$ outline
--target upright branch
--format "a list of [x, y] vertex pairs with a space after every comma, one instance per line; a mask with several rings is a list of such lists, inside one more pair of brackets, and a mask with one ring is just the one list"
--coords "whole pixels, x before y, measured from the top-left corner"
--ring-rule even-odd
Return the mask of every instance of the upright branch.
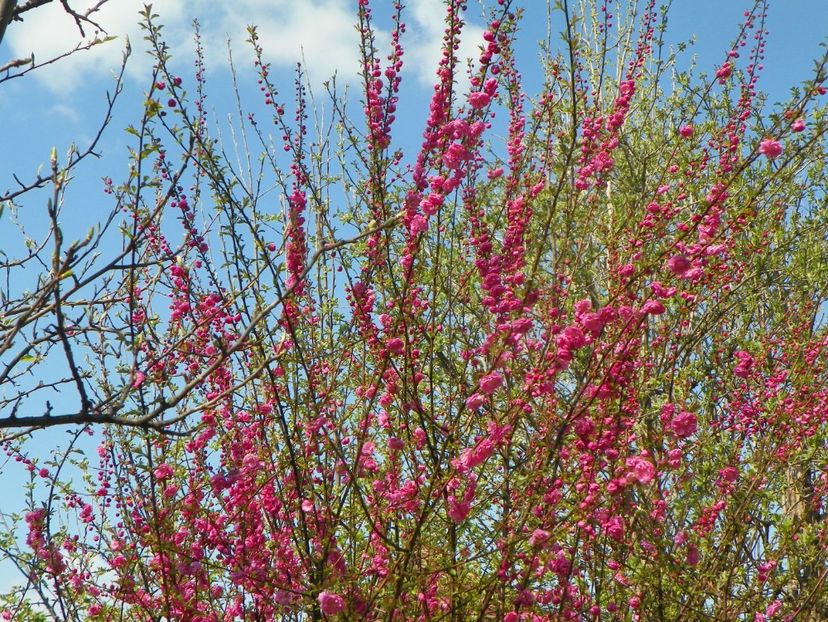
[[[156, 15], [147, 7], [142, 18], [154, 62], [141, 119], [129, 128], [132, 161], [123, 181], [104, 184], [112, 214], [85, 239], [72, 243], [63, 233], [65, 190], [80, 154], [51, 158], [49, 174], [4, 195], [11, 218], [33, 188], [49, 187], [48, 232], [4, 264], [1, 425], [13, 435], [56, 424], [77, 424], [77, 451], [42, 460], [21, 437], [3, 446], [32, 478], [26, 514], [2, 517], [11, 526], [0, 544], [26, 576], [26, 585], [0, 598], [2, 616], [20, 620], [36, 607], [54, 620], [532, 620], [826, 620], [828, 461], [828, 285], [826, 62], [783, 104], [771, 108], [759, 90], [766, 43], [767, 2], [755, 1], [709, 74], [688, 72], [663, 38], [670, 14], [653, 1], [559, 3], [549, 9], [563, 42], [542, 50], [540, 92], [528, 93], [519, 45], [524, 13], [508, 0], [488, 2], [477, 52], [464, 83], [458, 51], [478, 19], [461, 0], [446, 0], [440, 55], [421, 131], [413, 148], [403, 121], [408, 42], [405, 6], [358, 1], [353, 11], [359, 38], [360, 102], [339, 98], [335, 80], [326, 83], [332, 106], [320, 107], [301, 65], [286, 89], [256, 28], [249, 28], [254, 97], [247, 101], [244, 72], [233, 73], [232, 143], [214, 126], [200, 31], [192, 75], [177, 67]], [[52, 383], [40, 373], [57, 358], [66, 372]], [[98, 452], [85, 453], [89, 435]]]

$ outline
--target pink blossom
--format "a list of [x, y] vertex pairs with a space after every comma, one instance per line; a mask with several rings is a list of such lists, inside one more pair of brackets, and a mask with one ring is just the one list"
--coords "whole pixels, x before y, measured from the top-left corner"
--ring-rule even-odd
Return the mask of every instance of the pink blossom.
[[173, 474], [173, 470], [171, 466], [165, 463], [163, 463], [154, 470], [154, 474], [157, 479], [162, 480], [169, 478]]
[[497, 372], [492, 372], [480, 378], [479, 386], [482, 393], [486, 395], [492, 395], [503, 383], [503, 377]]
[[779, 142], [773, 139], [765, 139], [761, 141], [759, 148], [759, 152], [766, 156], [770, 160], [777, 158], [782, 153], [783, 149]]
[[462, 473], [467, 473], [473, 468], [485, 462], [490, 457], [494, 450], [495, 444], [491, 438], [486, 438], [477, 446], [472, 448], [468, 448], [463, 451], [459, 459], [453, 460], [451, 464]]
[[444, 201], [444, 196], [437, 192], [432, 192], [419, 204], [424, 214], [431, 216], [435, 214]]
[[668, 459], [667, 464], [669, 468], [676, 469], [681, 465], [681, 461], [683, 456], [681, 449], [675, 448], [668, 451]]
[[479, 92], [474, 92], [469, 95], [468, 98], [470, 105], [475, 109], [481, 109], [488, 105], [491, 100], [491, 96], [487, 93], [477, 91]]
[[642, 306], [642, 311], [644, 314], [659, 315], [665, 313], [666, 309], [664, 305], [660, 301], [654, 300], [649, 300]]
[[443, 157], [443, 162], [447, 168], [454, 170], [459, 168], [469, 157], [469, 152], [461, 143], [452, 143], [446, 151]]
[[335, 615], [343, 611], [345, 606], [342, 597], [334, 593], [326, 591], [322, 591], [318, 596], [321, 611], [325, 615]]
[[547, 567], [560, 577], [564, 577], [569, 574], [571, 567], [571, 562], [563, 551], [559, 551], [555, 558], [550, 559], [547, 563]]
[[592, 303], [590, 299], [587, 298], [576, 301], [574, 305], [574, 309], [576, 316], [580, 316], [592, 310]]
[[471, 504], [475, 496], [477, 480], [476, 476], [472, 474], [468, 476], [468, 483], [461, 501], [454, 496], [448, 496], [448, 516], [454, 523], [459, 523], [465, 520], [469, 513], [471, 508]]
[[686, 563], [690, 566], [696, 566], [699, 561], [699, 553], [698, 549], [695, 545], [691, 544], [688, 547], [686, 557]]
[[754, 364], [754, 360], [750, 353], [743, 351], [736, 351], [733, 356], [739, 361], [735, 367], [733, 372], [735, 376], [743, 378], [749, 377]]
[[631, 471], [632, 476], [641, 484], [647, 484], [652, 481], [655, 475], [655, 469], [652, 463], [648, 460], [639, 456], [634, 456], [627, 459], [626, 464]]
[[670, 298], [676, 294], [676, 287], [665, 288], [661, 283], [657, 281], [653, 281], [650, 285], [650, 287], [656, 297], [661, 298]]
[[412, 236], [420, 234], [424, 232], [428, 229], [428, 224], [426, 220], [423, 216], [419, 215], [415, 215], [411, 220], [409, 224], [409, 231]]
[[567, 326], [563, 331], [556, 339], [556, 343], [559, 348], [564, 348], [570, 350], [581, 348], [586, 344], [586, 339], [582, 330], [576, 326]]
[[141, 371], [136, 371], [135, 378], [132, 385], [132, 388], [137, 388], [141, 386], [146, 378], [145, 374]]
[[448, 501], [448, 517], [455, 523], [462, 523], [468, 515], [470, 510], [470, 503], [465, 501], [459, 501], [451, 497]]
[[693, 127], [690, 125], [684, 125], [679, 128], [678, 132], [682, 137], [687, 138], [691, 137], [693, 134]]
[[588, 440], [590, 436], [595, 430], [595, 425], [593, 421], [586, 417], [581, 417], [575, 422], [574, 429], [576, 434], [583, 440]]
[[715, 75], [718, 80], [722, 84], [731, 76], [733, 67], [729, 62], [725, 62], [722, 66], [718, 68]]
[[400, 338], [392, 338], [387, 341], [386, 346], [388, 351], [394, 354], [399, 354], [403, 352], [404, 346], [404, 341]]
[[672, 420], [670, 426], [677, 437], [682, 438], [687, 438], [696, 432], [697, 428], [697, 418], [695, 414], [687, 411], [682, 411]]
[[726, 482], [731, 483], [735, 482], [739, 478], [739, 473], [737, 469], [731, 465], [720, 470], [719, 473], [720, 477]]
[[670, 257], [667, 263], [669, 269], [678, 276], [683, 276], [687, 271], [691, 269], [692, 264], [686, 256], [680, 254]]
[[585, 314], [580, 320], [581, 324], [595, 337], [597, 337], [609, 319], [606, 313], [595, 313], [591, 312]]
[[617, 516], [613, 516], [604, 526], [605, 532], [609, 537], [618, 542], [623, 541], [625, 527], [623, 519]]
[[800, 119], [797, 119], [792, 123], [791, 128], [794, 132], [800, 132], [804, 130], [805, 128], [805, 123], [803, 119], [799, 118]]
[[466, 408], [470, 410], [475, 411], [481, 408], [485, 401], [485, 397], [479, 393], [474, 393], [466, 399], [465, 404]]

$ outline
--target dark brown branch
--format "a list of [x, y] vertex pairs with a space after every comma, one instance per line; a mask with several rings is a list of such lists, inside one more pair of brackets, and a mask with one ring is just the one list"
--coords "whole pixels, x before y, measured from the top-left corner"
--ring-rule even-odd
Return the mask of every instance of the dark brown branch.
[[0, 41], [1, 43], [6, 29], [15, 14], [16, 0], [0, 0]]
[[[144, 415], [136, 416], [119, 415], [130, 389], [126, 386], [117, 397], [95, 405], [84, 392], [80, 393], [81, 407], [78, 412], [61, 415], [51, 415], [51, 407], [42, 415], [18, 416], [15, 407], [14, 416], [0, 417], [0, 429], [31, 428], [24, 435], [38, 429], [66, 425], [111, 424], [161, 432], [165, 434], [181, 436], [189, 433], [171, 430], [170, 426], [179, 422], [201, 409], [191, 409], [178, 414], [171, 419], [162, 419], [163, 415], [187, 398], [193, 391], [234, 354], [248, 345], [248, 338], [256, 326], [267, 317], [292, 294], [297, 285], [309, 274], [324, 255], [360, 241], [379, 231], [396, 225], [400, 218], [400, 213], [372, 228], [366, 230], [354, 237], [325, 244], [311, 256], [301, 276], [292, 286], [287, 288], [272, 302], [255, 313], [234, 344], [227, 348], [223, 355], [190, 381], [174, 395], [168, 398], [161, 396], [154, 403], [155, 407]], [[80, 379], [75, 368], [70, 382], [78, 383]], [[252, 376], [249, 376], [233, 389], [248, 383]], [[65, 327], [61, 339], [67, 347]], [[0, 441], [9, 440], [13, 437], [2, 437]]]

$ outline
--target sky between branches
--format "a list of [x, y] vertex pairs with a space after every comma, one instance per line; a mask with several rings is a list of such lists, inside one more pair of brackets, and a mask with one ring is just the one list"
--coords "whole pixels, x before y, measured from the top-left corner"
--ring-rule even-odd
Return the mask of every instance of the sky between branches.
[[[29, 76], [0, 85], [0, 196], [13, 185], [12, 174], [28, 180], [47, 162], [53, 145], [63, 154], [73, 141], [81, 145], [91, 137], [105, 107], [105, 91], [112, 86], [112, 72], [117, 68], [127, 36], [133, 45], [126, 92], [99, 150], [103, 157], [82, 169], [67, 198], [67, 236], [83, 235], [91, 224], [111, 208], [99, 179], [105, 175], [120, 181], [126, 174], [128, 137], [121, 130], [139, 117], [153, 61], [146, 53], [137, 13], [143, 4], [140, 0], [110, 0], [99, 13], [99, 22], [118, 39]], [[285, 99], [289, 99], [295, 64], [303, 60], [311, 82], [321, 95], [323, 81], [337, 71], [339, 84], [351, 86], [353, 99], [358, 100], [358, 36], [354, 26], [356, 0], [240, 0], [221, 4], [208, 0], [160, 0], [153, 5], [181, 72], [188, 80], [192, 73], [192, 19], [199, 18], [206, 47], [208, 82], [229, 86], [226, 41], [231, 40], [235, 59], [246, 84], [253, 84], [252, 59], [245, 41], [247, 24], [257, 23], [267, 59], [274, 64], [275, 81], [282, 83]], [[772, 2], [768, 19], [769, 39], [761, 88], [770, 93], [770, 102], [786, 99], [788, 89], [811, 77], [812, 62], [823, 50], [818, 46], [828, 36], [828, 0], [778, 0]], [[408, 8], [403, 100], [414, 118], [399, 126], [403, 143], [416, 144], [427, 112], [427, 101], [440, 52], [444, 13], [441, 0], [408, 0]], [[721, 63], [730, 42], [737, 33], [742, 11], [751, 4], [748, 0], [675, 0], [667, 40], [674, 43], [696, 36], [698, 41], [684, 56], [683, 66], [689, 65], [692, 53], [697, 55], [699, 70], [711, 72]], [[57, 2], [26, 14], [25, 22], [11, 24], [0, 47], [0, 64], [33, 54], [39, 61], [71, 49], [81, 38], [76, 27]], [[523, 0], [527, 13], [518, 42], [519, 66], [531, 88], [540, 80], [536, 43], [547, 35], [546, 1]], [[22, 490], [3, 499], [3, 513], [22, 508], [25, 473], [11, 464], [2, 464], [3, 490]], [[483, 31], [479, 8], [472, 0], [460, 58], [475, 56]], [[375, 0], [381, 48], [387, 43], [390, 22], [384, 20], [391, 0]], [[233, 108], [230, 90], [213, 89], [210, 93], [212, 107], [225, 113]], [[0, 591], [19, 577], [9, 568], [0, 564]], [[63, 437], [60, 431], [41, 432], [39, 439], [46, 449]], [[79, 10], [96, 3], [87, 0], [71, 4]], [[249, 103], [261, 103], [257, 92], [247, 93]], [[552, 23], [554, 42], [563, 23]], [[19, 241], [1, 239], [2, 246]], [[32, 209], [43, 211], [33, 198]]]

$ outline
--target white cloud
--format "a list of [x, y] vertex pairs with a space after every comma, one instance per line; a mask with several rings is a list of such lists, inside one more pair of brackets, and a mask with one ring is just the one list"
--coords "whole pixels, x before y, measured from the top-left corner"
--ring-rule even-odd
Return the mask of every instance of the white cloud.
[[[442, 53], [442, 46], [445, 29], [446, 8], [443, 0], [416, 0], [410, 3], [410, 7], [414, 21], [412, 29], [407, 38], [409, 45], [406, 54], [408, 67], [416, 72], [417, 79], [424, 85], [433, 85], [436, 79], [436, 72]], [[467, 59], [472, 59], [476, 66], [480, 53], [479, 47], [483, 42], [483, 28], [471, 22], [472, 15], [468, 10], [464, 16], [465, 25], [461, 34], [461, 42], [456, 54], [459, 61], [457, 77], [461, 91], [468, 91], [467, 66]]]
[[[276, 66], [291, 67], [304, 58], [312, 82], [321, 82], [337, 71], [350, 79], [358, 73], [358, 42], [351, 3], [344, 0], [238, 0], [232, 3], [203, 0], [161, 0], [154, 3], [153, 11], [159, 15], [158, 22], [164, 26], [163, 35], [175, 56], [186, 55], [192, 48], [192, 20], [198, 16], [201, 23], [203, 40], [211, 67], [226, 62], [225, 42], [230, 38], [238, 52], [247, 38], [246, 25], [253, 23], [258, 24], [260, 40], [267, 59]], [[66, 93], [81, 88], [88, 78], [105, 75], [118, 68], [122, 49], [128, 36], [134, 49], [128, 68], [129, 75], [146, 79], [153, 59], [144, 53], [145, 44], [138, 14], [143, 5], [142, 0], [109, 0], [94, 17], [108, 33], [118, 36], [120, 40], [101, 45], [39, 70], [34, 75], [55, 93]], [[49, 59], [73, 49], [82, 39], [73, 20], [56, 1], [26, 13], [24, 22], [14, 22], [7, 31], [6, 40], [11, 57], [22, 58], [34, 54], [37, 61]], [[80, 14], [98, 0], [83, 0], [70, 5]], [[97, 33], [87, 31], [87, 41]]]
[[[142, 6], [141, 0], [109, 0], [91, 17], [111, 35], [117, 36], [118, 40], [98, 45], [87, 51], [81, 51], [52, 65], [37, 70], [34, 75], [55, 93], [67, 93], [82, 87], [88, 77], [106, 75], [119, 68], [127, 37], [134, 43], [142, 41], [143, 34], [140, 28], [138, 12]], [[59, 2], [53, 2], [29, 11], [23, 15], [24, 21], [12, 23], [7, 30], [6, 41], [13, 57], [22, 58], [34, 54], [36, 62], [42, 62], [68, 52], [80, 43], [89, 41], [103, 34], [94, 32], [94, 28], [84, 25], [86, 38], [82, 37], [73, 18], [67, 14]], [[134, 52], [129, 69], [133, 75], [145, 75], [150, 60]], [[174, 22], [180, 18], [182, 3], [176, 0], [159, 3], [166, 8], [165, 15]], [[95, 4], [97, 0], [82, 0], [70, 4], [75, 11], [82, 13]]]
[[71, 122], [76, 122], [81, 119], [78, 109], [62, 103], [54, 103], [50, 109], [50, 115], [59, 116]]
[[[312, 85], [319, 85], [337, 72], [339, 81], [356, 81], [359, 72], [358, 37], [355, 27], [356, 18], [353, 0], [237, 0], [231, 3], [207, 0], [156, 0], [152, 7], [164, 29], [163, 34], [175, 56], [186, 60], [192, 49], [192, 19], [199, 18], [210, 68], [226, 64], [225, 42], [230, 39], [239, 58], [246, 54], [247, 24], [256, 23], [266, 60], [277, 67], [290, 68], [303, 59]], [[146, 53], [138, 15], [144, 0], [108, 0], [95, 17], [109, 34], [118, 36], [119, 40], [104, 44], [37, 71], [34, 75], [55, 93], [68, 94], [79, 91], [87, 80], [107, 75], [118, 67], [127, 36], [134, 47], [127, 74], [146, 81], [152, 61]], [[12, 57], [27, 57], [34, 52], [36, 60], [42, 61], [71, 50], [81, 39], [77, 26], [57, 1], [24, 14], [26, 20], [10, 25], [5, 40]], [[445, 8], [442, 0], [410, 0], [407, 11], [408, 30], [402, 39], [406, 49], [404, 73], [427, 85], [433, 84], [439, 59], [444, 28]], [[458, 55], [464, 68], [466, 58], [478, 58], [483, 29], [467, 23]], [[389, 30], [378, 29], [377, 42], [380, 50], [388, 50]], [[70, 5], [81, 13], [98, 0], [76, 0]], [[465, 68], [458, 73], [461, 84], [465, 81]], [[96, 34], [87, 31], [87, 40]]]
[[239, 0], [226, 15], [226, 25], [232, 27], [233, 40], [237, 45], [247, 37], [246, 28], [248, 24], [256, 24], [259, 38], [266, 60], [277, 66], [294, 67], [298, 61], [304, 60], [311, 83], [318, 84], [328, 79], [335, 73], [346, 80], [353, 80], [359, 72], [358, 53], [359, 37], [354, 27], [355, 17], [351, 4], [341, 0], [330, 0], [297, 2], [289, 0], [264, 1], [260, 0]]

